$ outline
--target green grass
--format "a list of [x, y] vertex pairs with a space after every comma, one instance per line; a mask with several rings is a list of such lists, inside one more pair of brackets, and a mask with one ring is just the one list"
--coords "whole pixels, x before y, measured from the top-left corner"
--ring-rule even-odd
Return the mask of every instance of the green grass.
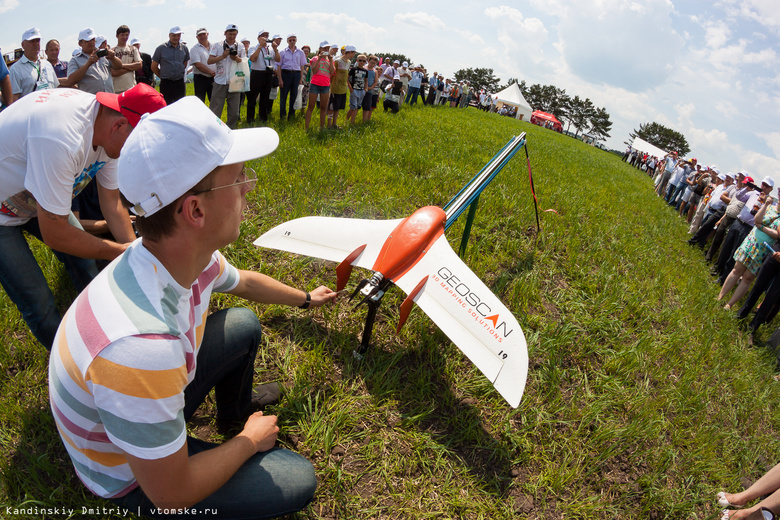
[[[487, 381], [418, 308], [398, 337], [394, 332], [403, 295], [393, 290], [380, 310], [369, 356], [360, 363], [351, 356], [362, 331], [365, 309], [353, 312], [347, 303], [313, 311], [252, 305], [264, 326], [265, 338], [257, 362], [257, 380], [279, 380], [286, 385], [283, 401], [271, 410], [280, 417], [280, 444], [302, 453], [314, 463], [320, 483], [314, 504], [297, 518], [540, 518], [716, 518], [715, 491], [736, 489], [761, 475], [779, 459], [778, 383], [773, 382], [775, 355], [766, 348], [749, 348], [734, 319], [713, 300], [718, 291], [700, 254], [684, 244], [686, 226], [653, 195], [649, 179], [614, 156], [550, 131], [480, 111], [416, 106], [394, 115], [377, 112], [372, 123], [345, 130], [305, 133], [300, 122], [290, 125], [271, 122], [281, 136], [280, 148], [270, 157], [251, 163], [260, 176], [238, 241], [223, 250], [236, 267], [259, 270], [302, 289], [335, 284], [334, 264], [251, 246], [252, 239], [285, 220], [310, 215], [398, 219], [425, 205], [443, 205], [515, 134], [526, 131], [540, 208], [559, 212], [541, 213], [542, 231], [537, 234], [524, 154], [520, 151], [482, 195], [465, 260], [516, 314], [528, 341], [530, 364], [525, 396], [518, 410], [510, 409]], [[73, 508], [98, 507], [105, 503], [90, 496], [76, 478], [54, 428], [48, 407], [45, 351], [37, 345], [13, 306], [2, 294], [0, 320], [6, 338], [0, 349], [1, 512], [7, 504]], [[35, 249], [64, 308], [73, 294], [61, 269], [46, 248]], [[193, 433], [219, 439], [212, 428], [213, 404], [207, 402], [192, 425]], [[244, 304], [231, 297], [215, 296], [213, 308]], [[447, 233], [457, 250], [463, 221]]]

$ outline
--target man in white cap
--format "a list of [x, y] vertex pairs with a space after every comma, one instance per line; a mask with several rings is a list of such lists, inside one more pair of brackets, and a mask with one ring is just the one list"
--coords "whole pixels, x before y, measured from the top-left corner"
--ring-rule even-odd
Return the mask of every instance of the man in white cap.
[[238, 63], [247, 58], [246, 50], [243, 45], [236, 41], [238, 30], [236, 24], [228, 24], [224, 32], [225, 40], [212, 46], [208, 60], [208, 64], [213, 64], [217, 67], [212, 90], [213, 97], [209, 107], [217, 117], [221, 117], [225, 105], [227, 102], [227, 125], [234, 129], [238, 122], [240, 110], [240, 92], [229, 92], [229, 86], [232, 63]]
[[247, 103], [246, 120], [248, 124], [253, 124], [256, 112], [256, 106], [259, 105], [259, 118], [261, 122], [268, 122], [268, 99], [272, 88], [274, 73], [279, 74], [275, 68], [275, 63], [281, 59], [278, 49], [278, 43], [272, 41], [270, 47], [268, 44], [269, 32], [262, 28], [257, 35], [258, 44], [250, 48], [248, 52], [251, 64], [250, 81], [250, 93]]
[[[135, 237], [128, 214], [120, 203], [116, 175], [116, 160], [128, 135], [143, 113], [154, 111], [165, 105], [160, 94], [147, 85], [139, 85], [121, 95], [102, 92], [94, 95], [71, 89], [52, 89], [31, 93], [4, 110], [0, 121], [0, 178], [0, 282], [39, 342], [50, 349], [60, 320], [60, 315], [46, 280], [25, 239], [24, 231], [44, 242], [64, 264], [79, 291], [98, 273], [93, 259], [110, 260], [119, 255]], [[116, 242], [100, 239], [82, 230], [71, 213], [71, 200], [93, 179], [97, 180], [100, 205]]]
[[345, 109], [347, 105], [347, 94], [349, 93], [348, 76], [351, 65], [351, 60], [356, 56], [356, 48], [351, 45], [346, 45], [343, 50], [341, 56], [335, 62], [336, 70], [331, 83], [329, 104], [328, 107], [328, 126], [331, 128], [338, 128], [338, 119], [339, 111]]
[[398, 69], [399, 76], [403, 85], [403, 93], [399, 103], [399, 106], [403, 104], [408, 93], [409, 89], [408, 85], [411, 78], [411, 72], [409, 68], [409, 63], [405, 60]]
[[208, 59], [210, 51], [211, 45], [208, 39], [209, 34], [206, 28], [202, 27], [196, 31], [196, 38], [198, 43], [194, 45], [190, 51], [191, 61], [193, 68], [193, 76], [194, 92], [195, 96], [205, 103], [206, 99], [211, 100], [212, 88], [217, 67], [213, 64], [208, 64]]
[[68, 66], [68, 83], [72, 86], [79, 84], [77, 89], [94, 94], [101, 92], [114, 93], [113, 87], [112, 70], [121, 70], [122, 64], [111, 49], [98, 50], [96, 43], [97, 37], [92, 28], [88, 27], [79, 32], [78, 41], [80, 49], [70, 60]]
[[186, 95], [185, 78], [185, 71], [190, 58], [189, 50], [185, 44], [181, 42], [182, 29], [178, 26], [174, 26], [169, 31], [169, 40], [165, 43], [158, 46], [152, 56], [151, 70], [160, 78], [160, 91], [163, 95], [167, 104], [171, 104]]
[[34, 91], [56, 88], [60, 85], [53, 67], [47, 60], [41, 60], [39, 56], [41, 35], [38, 28], [31, 28], [24, 32], [21, 43], [24, 53], [22, 57], [12, 65], [9, 71], [13, 97], [13, 102]]
[[[292, 513], [308, 505], [317, 486], [312, 463], [294, 452], [275, 447], [278, 431], [277, 418], [256, 410], [278, 397], [278, 389], [253, 388], [254, 362], [263, 331], [254, 312], [245, 308], [224, 309], [209, 315], [211, 292], [229, 293], [255, 302], [311, 308], [331, 302], [338, 294], [323, 286], [310, 291], [295, 289], [262, 274], [234, 268], [218, 250], [237, 239], [248, 192], [257, 184], [254, 172], [243, 163], [270, 153], [279, 145], [276, 132], [268, 128], [250, 128], [232, 131], [195, 97], [188, 97], [143, 119], [126, 143], [119, 164], [119, 189], [138, 218], [136, 223], [141, 236], [119, 259], [106, 268], [72, 305], [60, 327], [50, 361], [50, 404], [64, 445], [82, 482], [94, 493], [143, 516], [155, 516], [155, 508], [213, 512], [214, 518], [266, 518]], [[213, 388], [219, 424], [237, 424], [241, 432], [220, 446], [187, 436], [186, 423]]]
[[[280, 109], [279, 107], [280, 120], [286, 119], [290, 120], [294, 119], [295, 111], [293, 107], [298, 94], [298, 87], [303, 84], [304, 80], [305, 70], [308, 63], [307, 57], [301, 50], [296, 47], [297, 39], [297, 34], [289, 34], [287, 38], [288, 46], [280, 52], [279, 66], [281, 70], [280, 93]], [[289, 108], [286, 104], [289, 96]]]

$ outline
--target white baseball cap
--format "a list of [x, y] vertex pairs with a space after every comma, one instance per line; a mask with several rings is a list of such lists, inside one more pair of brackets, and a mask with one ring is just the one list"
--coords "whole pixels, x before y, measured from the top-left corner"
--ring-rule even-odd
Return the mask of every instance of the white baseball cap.
[[269, 31], [268, 31], [264, 29], [259, 31], [257, 36], [260, 37], [264, 34], [269, 34]]
[[97, 34], [95, 43], [96, 47], [98, 47], [108, 40], [106, 38], [104, 35], [98, 35]]
[[347, 45], [344, 50], [345, 53], [352, 52], [356, 52], [356, 47], [352, 45]]
[[242, 42], [247, 42], [251, 43], [251, 41], [248, 37], [244, 36], [245, 37], [241, 37], [240, 40]]
[[121, 192], [133, 205], [131, 211], [138, 216], [149, 216], [178, 199], [218, 166], [238, 163], [268, 155], [276, 149], [279, 143], [279, 136], [272, 128], [262, 127], [231, 130], [202, 102], [194, 96], [187, 96], [151, 114], [144, 115], [124, 144], [118, 164], [118, 187]]
[[319, 48], [329, 48], [330, 46], [329, 42], [325, 41], [324, 41], [319, 44]]
[[196, 36], [198, 36], [201, 34], [208, 34], [208, 30], [206, 28], [202, 27], [196, 31]]
[[281, 39], [281, 35], [277, 34], [275, 34], [272, 38], [272, 40]]
[[773, 178], [769, 176], [767, 176], [763, 179], [761, 180], [762, 184], [766, 184], [773, 188], [775, 184]]
[[181, 26], [174, 26], [169, 30], [169, 34], [182, 34], [183, 32], [180, 27]]
[[293, 38], [297, 38], [297, 34], [293, 33], [289, 33], [291, 34], [288, 34], [286, 39]]
[[234, 31], [238, 31], [237, 26], [234, 24], [228, 24], [224, 32], [236, 30]]
[[78, 40], [81, 41], [87, 41], [92, 40], [96, 38], [96, 35], [91, 27], [86, 27], [79, 32]]
[[402, 64], [403, 67], [408, 67], [408, 62], [406, 61], [405, 60]]
[[24, 32], [22, 37], [23, 41], [28, 41], [36, 39], [40, 39], [41, 37], [39, 29], [36, 27], [34, 27], [29, 29]]
[[330, 48], [333, 49], [337, 49], [339, 48], [337, 44], [331, 44]]
[[141, 43], [139, 39], [134, 37], [130, 40], [129, 45], [133, 46], [134, 45], [139, 44]]

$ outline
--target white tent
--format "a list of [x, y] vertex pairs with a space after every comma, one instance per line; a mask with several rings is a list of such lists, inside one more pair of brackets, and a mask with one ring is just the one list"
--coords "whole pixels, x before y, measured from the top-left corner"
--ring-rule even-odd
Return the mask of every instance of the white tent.
[[517, 114], [515, 118], [529, 121], [533, 112], [533, 110], [525, 99], [516, 82], [511, 84], [511, 85], [494, 95], [499, 103], [503, 103], [517, 107]]
[[636, 150], [647, 153], [651, 156], [654, 156], [658, 158], [662, 158], [668, 153], [665, 151], [655, 146], [648, 142], [643, 140], [637, 136], [635, 137], [631, 147]]

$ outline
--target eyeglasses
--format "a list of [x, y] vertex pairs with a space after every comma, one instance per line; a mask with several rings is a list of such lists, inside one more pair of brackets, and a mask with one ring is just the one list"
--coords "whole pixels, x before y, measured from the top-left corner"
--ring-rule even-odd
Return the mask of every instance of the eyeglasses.
[[367, 61], [364, 59], [358, 59], [357, 62], [361, 63], [365, 63]]
[[193, 194], [199, 194], [208, 192], [239, 185], [246, 184], [249, 192], [255, 188], [257, 181], [257, 176], [255, 171], [251, 168], [247, 167], [243, 167], [241, 171], [241, 176], [244, 180], [239, 181], [231, 184], [215, 187], [204, 190], [194, 191]]

